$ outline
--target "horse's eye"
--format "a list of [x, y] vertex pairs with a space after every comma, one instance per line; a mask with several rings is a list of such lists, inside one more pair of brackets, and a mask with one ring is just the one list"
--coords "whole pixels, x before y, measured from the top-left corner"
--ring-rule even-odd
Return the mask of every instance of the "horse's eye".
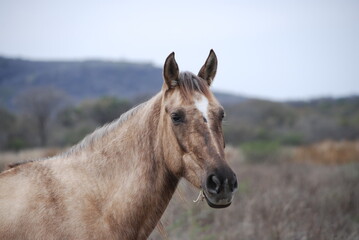
[[182, 114], [178, 113], [172, 113], [171, 116], [171, 118], [174, 124], [178, 124], [184, 122], [184, 116]]

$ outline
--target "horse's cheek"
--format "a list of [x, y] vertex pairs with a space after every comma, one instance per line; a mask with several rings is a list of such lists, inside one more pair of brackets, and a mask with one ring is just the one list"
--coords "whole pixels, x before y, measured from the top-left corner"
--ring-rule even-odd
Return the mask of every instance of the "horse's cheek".
[[192, 154], [186, 154], [183, 156], [184, 168], [184, 177], [193, 185], [198, 188], [200, 188], [201, 184], [202, 169], [201, 168], [196, 161], [194, 161]]

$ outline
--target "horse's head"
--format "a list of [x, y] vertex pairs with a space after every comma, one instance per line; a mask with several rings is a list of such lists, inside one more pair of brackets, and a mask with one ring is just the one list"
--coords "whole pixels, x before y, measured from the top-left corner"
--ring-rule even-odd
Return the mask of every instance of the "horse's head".
[[235, 174], [228, 165], [225, 159], [224, 149], [225, 145], [222, 128], [222, 120], [224, 117], [224, 110], [209, 89], [210, 86], [215, 76], [217, 67], [217, 57], [212, 49], [205, 63], [197, 75], [187, 72], [179, 72], [178, 66], [172, 52], [166, 59], [163, 72], [164, 79], [162, 105], [162, 115], [164, 126], [164, 150], [166, 163], [169, 169], [176, 175], [185, 178], [195, 186], [202, 189], [208, 204], [212, 207], [221, 208], [229, 206], [233, 198], [233, 194], [237, 187], [237, 180]]

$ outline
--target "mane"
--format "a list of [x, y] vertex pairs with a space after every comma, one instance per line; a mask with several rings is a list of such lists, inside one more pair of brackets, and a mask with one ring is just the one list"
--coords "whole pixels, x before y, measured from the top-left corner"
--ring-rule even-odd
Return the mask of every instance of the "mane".
[[203, 79], [190, 72], [185, 71], [187, 72], [181, 72], [179, 76], [178, 85], [180, 91], [183, 98], [184, 99], [188, 101], [188, 100], [192, 99], [194, 92], [198, 92], [206, 96], [207, 97], [209, 97], [210, 93], [209, 87], [206, 81]]

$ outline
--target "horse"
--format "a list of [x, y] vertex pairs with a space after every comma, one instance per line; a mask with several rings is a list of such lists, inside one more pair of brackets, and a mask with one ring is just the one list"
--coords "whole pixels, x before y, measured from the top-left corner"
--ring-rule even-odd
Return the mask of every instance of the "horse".
[[163, 69], [163, 85], [161, 91], [146, 102], [121, 115], [119, 119], [96, 130], [67, 151], [53, 157], [14, 164], [11, 168], [0, 174], [0, 239], [146, 239], [156, 226], [174, 193], [180, 179], [184, 178], [201, 191], [209, 206], [215, 208], [225, 208], [231, 204], [237, 185], [237, 177], [226, 162], [224, 153], [225, 143], [221, 123], [224, 116], [224, 110], [209, 88], [217, 72], [217, 57], [212, 49], [205, 63], [197, 75], [190, 72], [180, 72], [173, 52], [166, 58]]

